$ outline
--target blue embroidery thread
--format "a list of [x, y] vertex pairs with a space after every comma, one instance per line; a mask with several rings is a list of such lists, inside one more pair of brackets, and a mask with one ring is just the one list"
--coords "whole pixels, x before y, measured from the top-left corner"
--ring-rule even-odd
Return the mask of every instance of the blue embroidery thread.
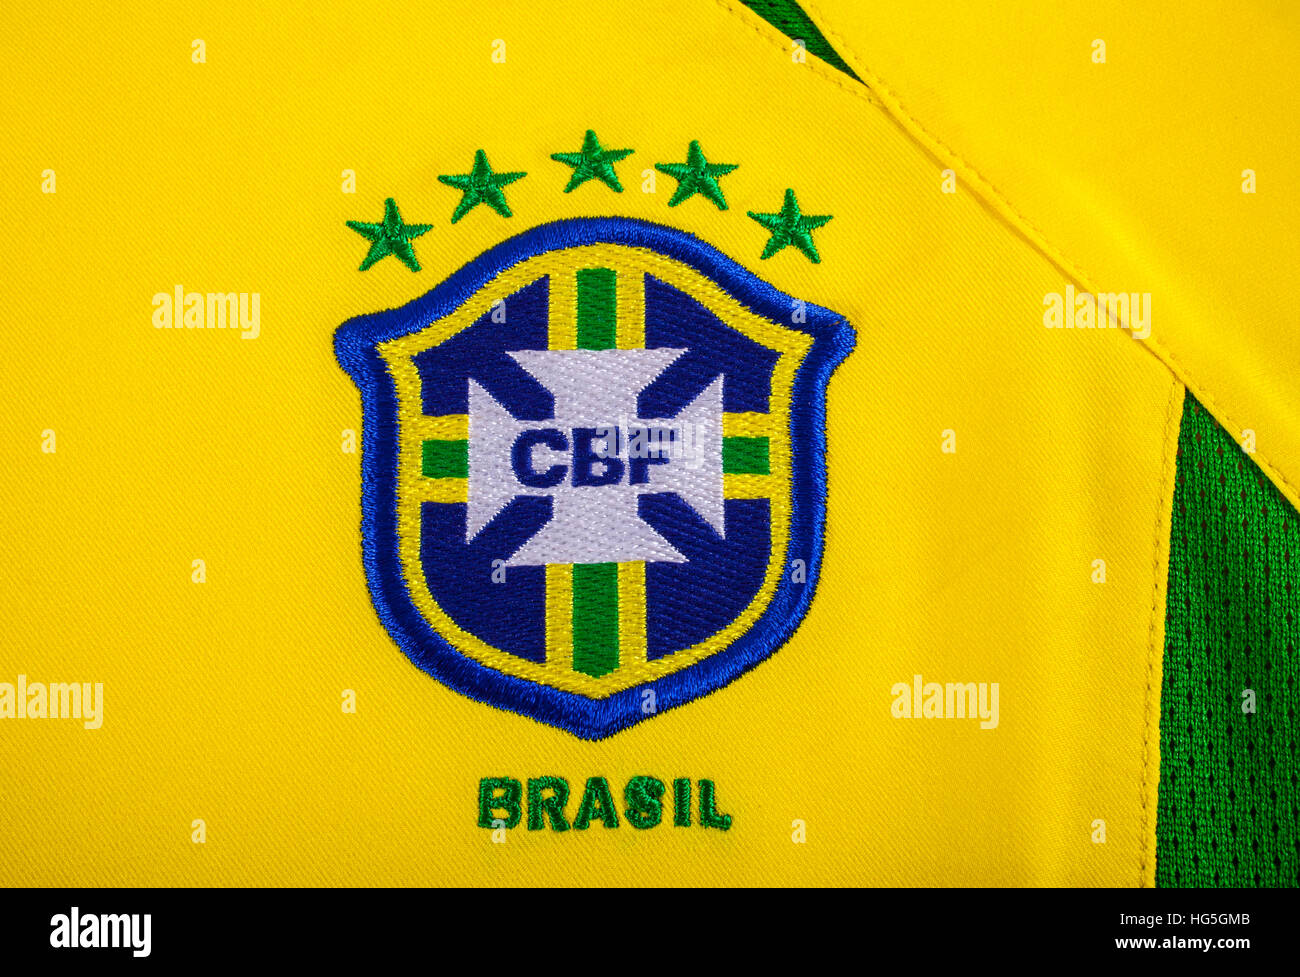
[[[413, 663], [443, 683], [472, 699], [553, 725], [586, 739], [599, 739], [719, 689], [775, 652], [794, 632], [811, 603], [820, 569], [825, 511], [825, 393], [831, 373], [854, 347], [854, 332], [845, 319], [827, 309], [793, 300], [692, 234], [626, 217], [565, 220], [533, 228], [483, 253], [424, 296], [400, 308], [357, 317], [341, 325], [335, 333], [335, 357], [361, 391], [363, 411], [362, 521], [363, 562], [373, 604], [384, 626]], [[398, 528], [399, 396], [378, 346], [415, 333], [458, 309], [495, 277], [523, 261], [555, 251], [601, 244], [645, 249], [675, 261], [701, 275], [764, 320], [811, 337], [811, 344], [794, 374], [789, 409], [790, 514], [783, 566], [771, 598], [754, 623], [726, 647], [672, 673], [596, 699], [494, 669], [461, 651], [435, 630], [411, 598], [401, 565]], [[533, 519], [546, 523], [549, 499], [521, 497]], [[549, 417], [543, 386], [532, 395], [530, 415]], [[660, 495], [642, 499], [644, 509], [659, 511], [673, 499]], [[803, 561], [802, 580], [796, 581], [789, 569], [794, 560]], [[643, 711], [646, 690], [653, 690], [654, 710]], [[552, 434], [530, 437], [560, 443]], [[545, 473], [549, 465], [537, 463], [536, 472]]]

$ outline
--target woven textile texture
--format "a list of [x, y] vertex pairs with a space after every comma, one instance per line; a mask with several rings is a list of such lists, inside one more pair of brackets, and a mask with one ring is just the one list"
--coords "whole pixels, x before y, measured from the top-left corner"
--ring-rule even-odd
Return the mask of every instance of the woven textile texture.
[[791, 38], [804, 41], [806, 49], [841, 71], [856, 79], [858, 77], [836, 52], [813, 21], [795, 0], [742, 0], [746, 6]]
[[1163, 886], [1292, 886], [1300, 883], [1300, 766], [1297, 762], [1298, 615], [1300, 611], [1300, 518], [1229, 434], [1189, 393], [1184, 404], [1173, 506], [1161, 725], [1161, 764], [1157, 832], [1157, 884]]

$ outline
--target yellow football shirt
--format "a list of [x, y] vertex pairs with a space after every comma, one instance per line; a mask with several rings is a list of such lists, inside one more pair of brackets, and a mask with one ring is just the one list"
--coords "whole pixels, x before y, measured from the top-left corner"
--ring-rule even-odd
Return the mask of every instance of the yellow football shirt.
[[5, 557], [0, 563], [0, 838], [0, 879], [12, 885], [750, 884], [1149, 885], [1155, 883], [1162, 676], [1180, 427], [1190, 391], [1292, 507], [1300, 503], [1300, 354], [1290, 300], [1296, 264], [1294, 16], [1279, 6], [1194, 4], [1174, 21], [1118, 3], [956, 9], [939, 3], [803, 3], [843, 69], [740, 4], [719, 0], [652, 0], [634, 7], [578, 0], [564, 4], [338, 6], [162, 3], [139, 9], [16, 8], [5, 41], [5, 390]]

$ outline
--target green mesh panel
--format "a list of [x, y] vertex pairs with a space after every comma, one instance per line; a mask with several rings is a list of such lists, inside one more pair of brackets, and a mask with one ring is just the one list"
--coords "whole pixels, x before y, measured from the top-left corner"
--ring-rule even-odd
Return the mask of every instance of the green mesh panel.
[[[1162, 697], [1156, 881], [1161, 886], [1300, 886], [1300, 765], [1297, 761], [1300, 619], [1300, 517], [1239, 446], [1189, 393], [1184, 400], [1173, 507]], [[1254, 690], [1256, 713], [1243, 713], [1243, 691]]]
[[856, 75], [838, 55], [811, 19], [794, 0], [741, 0], [744, 4], [775, 27], [791, 38], [803, 40], [808, 51], [857, 80]]

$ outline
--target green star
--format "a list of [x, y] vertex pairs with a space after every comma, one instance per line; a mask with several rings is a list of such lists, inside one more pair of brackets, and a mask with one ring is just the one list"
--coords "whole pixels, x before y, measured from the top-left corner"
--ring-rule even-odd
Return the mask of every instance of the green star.
[[432, 226], [425, 224], [404, 224], [395, 201], [391, 197], [385, 201], [385, 214], [382, 223], [369, 223], [347, 220], [346, 225], [372, 242], [359, 270], [364, 271], [381, 259], [391, 254], [397, 256], [411, 271], [420, 271], [420, 266], [409, 241], [426, 233]]
[[705, 157], [698, 141], [693, 140], [689, 146], [686, 164], [655, 163], [655, 168], [677, 180], [679, 184], [668, 206], [675, 206], [699, 192], [722, 210], [726, 210], [728, 205], [716, 179], [737, 169], [737, 164], [723, 164], [709, 163]]
[[833, 219], [831, 215], [802, 215], [794, 191], [787, 188], [780, 213], [758, 213], [751, 211], [747, 214], [770, 232], [771, 236], [760, 258], [765, 260], [788, 246], [796, 246], [812, 263], [820, 263], [820, 258], [810, 233]]
[[565, 164], [575, 169], [564, 192], [568, 193], [577, 187], [592, 179], [598, 179], [615, 191], [621, 193], [623, 189], [619, 182], [611, 164], [619, 161], [635, 152], [631, 149], [604, 150], [594, 131], [589, 129], [586, 132], [582, 149], [575, 153], [556, 153], [551, 155], [551, 159]]
[[452, 223], [459, 221], [463, 216], [480, 203], [485, 203], [503, 217], [510, 218], [512, 214], [501, 188], [526, 176], [525, 172], [494, 173], [483, 150], [479, 148], [476, 152], [473, 166], [470, 173], [462, 175], [439, 175], [438, 180], [444, 184], [463, 191], [463, 197], [453, 213]]

